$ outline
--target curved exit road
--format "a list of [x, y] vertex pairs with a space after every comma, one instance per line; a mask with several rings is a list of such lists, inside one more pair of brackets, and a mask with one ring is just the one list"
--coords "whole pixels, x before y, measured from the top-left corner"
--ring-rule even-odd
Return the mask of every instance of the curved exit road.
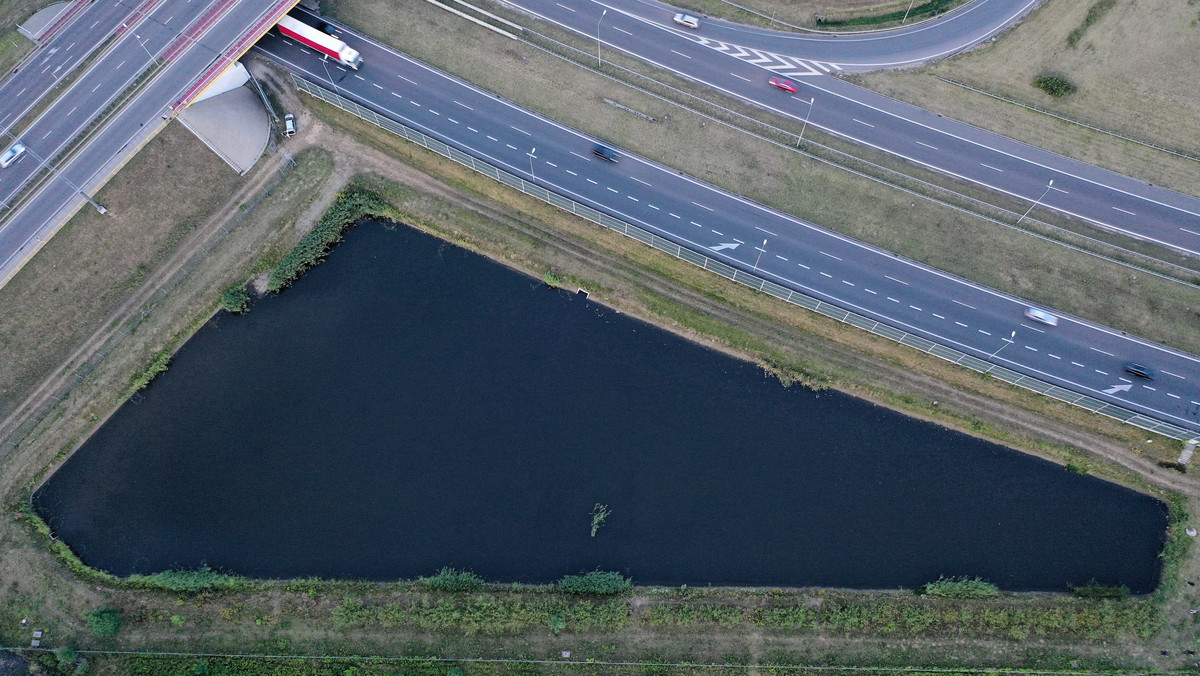
[[[706, 19], [696, 31], [672, 23], [673, 8], [644, 0], [589, 0], [567, 3], [554, 0], [503, 0], [521, 11], [595, 41], [598, 33], [603, 48], [621, 51], [651, 64], [777, 114], [939, 172], [1081, 219], [1102, 228], [1190, 255], [1200, 255], [1200, 199], [1045, 151], [889, 98], [824, 74], [846, 68], [869, 68], [922, 61], [958, 51], [1001, 30], [1028, 10], [1034, 1], [1008, 2], [985, 0], [962, 7], [945, 19], [898, 31], [842, 37], [784, 34]], [[769, 86], [766, 81], [773, 72], [798, 80], [799, 92], [791, 95]]]
[[[351, 72], [272, 31], [255, 48], [306, 78], [518, 176], [734, 266], [879, 321], [1004, 366], [1189, 429], [1200, 430], [1200, 359], [1067, 316], [1057, 328], [1026, 321], [1023, 301], [896, 256], [755, 203], [628, 153], [615, 165], [592, 155], [593, 139], [343, 28], [346, 37], [364, 56], [364, 66]], [[1135, 380], [1122, 371], [1126, 361], [1147, 363], [1160, 371], [1156, 381]]]

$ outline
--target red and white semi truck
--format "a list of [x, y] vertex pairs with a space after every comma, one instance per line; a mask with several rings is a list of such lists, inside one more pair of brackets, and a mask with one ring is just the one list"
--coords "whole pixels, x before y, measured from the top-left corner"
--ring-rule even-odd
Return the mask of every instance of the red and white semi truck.
[[336, 60], [342, 64], [357, 70], [363, 61], [359, 52], [337, 38], [310, 26], [290, 16], [286, 15], [279, 20], [277, 26], [281, 34], [294, 39]]

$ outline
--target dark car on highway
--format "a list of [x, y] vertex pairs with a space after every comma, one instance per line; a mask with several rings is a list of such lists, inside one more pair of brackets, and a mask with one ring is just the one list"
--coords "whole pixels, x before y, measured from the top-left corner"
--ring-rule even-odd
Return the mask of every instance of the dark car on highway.
[[1124, 371], [1134, 376], [1148, 380], [1153, 380], [1155, 376], [1155, 372], [1150, 368], [1141, 364], [1130, 362], [1124, 365]]
[[606, 146], [597, 143], [593, 148], [593, 154], [606, 161], [616, 163], [620, 158], [614, 150]]

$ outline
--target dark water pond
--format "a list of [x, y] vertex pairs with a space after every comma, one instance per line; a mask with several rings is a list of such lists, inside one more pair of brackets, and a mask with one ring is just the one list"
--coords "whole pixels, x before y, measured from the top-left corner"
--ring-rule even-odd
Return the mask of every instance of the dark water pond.
[[[265, 299], [245, 317], [217, 316], [179, 352], [169, 372], [120, 409], [35, 495], [36, 508], [87, 563], [120, 574], [207, 565], [246, 575], [268, 577], [314, 576], [389, 579], [434, 574], [442, 565], [470, 569], [493, 581], [547, 581], [589, 569], [619, 570], [643, 584], [912, 587], [944, 575], [979, 575], [1010, 590], [1054, 589], [1095, 579], [1145, 592], [1157, 584], [1166, 507], [1147, 496], [839, 394], [783, 388], [754, 365], [740, 362], [406, 228], [366, 224], [352, 232], [327, 261], [283, 295]], [[589, 536], [594, 504], [608, 504], [612, 514], [594, 537]]]

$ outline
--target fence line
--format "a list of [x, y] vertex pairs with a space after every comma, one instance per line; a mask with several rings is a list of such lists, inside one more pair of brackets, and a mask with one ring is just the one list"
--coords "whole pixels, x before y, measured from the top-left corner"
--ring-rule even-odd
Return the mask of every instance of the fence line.
[[323, 87], [293, 75], [293, 80], [300, 90], [352, 114], [383, 129], [422, 146], [499, 182], [583, 218], [647, 244], [652, 247], [743, 285], [921, 351], [1034, 392], [1179, 441], [1195, 441], [1199, 435], [1184, 428], [1152, 419], [1137, 413], [1016, 372], [909, 333], [742, 271], [568, 198], [552, 192], [480, 160], [445, 143], [395, 121]]
[[21, 422], [0, 447], [0, 457], [5, 456], [21, 443], [60, 403], [74, 392], [75, 388], [98, 368], [109, 354], [120, 345], [123, 340], [137, 329], [153, 310], [201, 264], [205, 261], [210, 253], [247, 218], [262, 201], [267, 198], [297, 165], [290, 155], [286, 155], [275, 178], [232, 222], [221, 227], [201, 248], [202, 253], [175, 275], [174, 281], [162, 288], [147, 302], [123, 321], [120, 330], [108, 338], [101, 350], [87, 359], [83, 364], [75, 369], [75, 374], [65, 386], [35, 415], [30, 416]]

